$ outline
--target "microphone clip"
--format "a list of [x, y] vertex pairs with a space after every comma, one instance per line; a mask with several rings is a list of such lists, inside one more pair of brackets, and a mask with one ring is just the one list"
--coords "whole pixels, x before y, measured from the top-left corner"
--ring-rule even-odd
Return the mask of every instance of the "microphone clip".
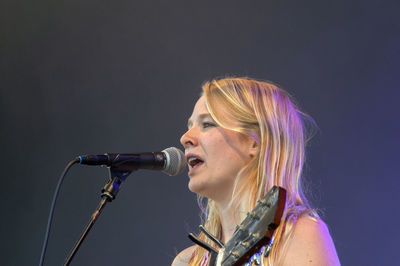
[[102, 192], [101, 197], [103, 198], [107, 198], [107, 200], [111, 202], [113, 200], [114, 200], [120, 189], [120, 187], [122, 183], [133, 171], [122, 171], [117, 168], [119, 167], [111, 167], [109, 168], [110, 172], [110, 178], [106, 184], [101, 191]]

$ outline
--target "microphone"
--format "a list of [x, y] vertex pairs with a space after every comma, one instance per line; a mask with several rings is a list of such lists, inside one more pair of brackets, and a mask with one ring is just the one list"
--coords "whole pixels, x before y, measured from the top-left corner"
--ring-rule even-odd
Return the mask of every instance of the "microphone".
[[101, 165], [114, 168], [120, 171], [132, 172], [139, 169], [160, 170], [168, 175], [173, 176], [180, 174], [184, 169], [186, 165], [185, 155], [181, 150], [174, 147], [170, 147], [160, 152], [152, 152], [133, 154], [107, 153], [103, 155], [86, 155], [78, 156], [77, 158], [80, 164], [89, 165]]

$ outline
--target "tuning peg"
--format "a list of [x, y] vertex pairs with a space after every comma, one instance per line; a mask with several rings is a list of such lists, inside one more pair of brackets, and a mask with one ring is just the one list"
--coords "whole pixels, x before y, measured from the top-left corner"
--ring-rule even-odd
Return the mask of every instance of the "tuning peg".
[[255, 212], [251, 212], [250, 214], [250, 212], [246, 215], [249, 217], [253, 219], [254, 220], [260, 220], [260, 218]]
[[265, 199], [261, 200], [257, 200], [257, 203], [263, 206], [263, 207], [267, 207], [270, 208], [271, 206], [271, 202], [269, 202]]
[[230, 252], [230, 256], [231, 255], [237, 259], [240, 257], [240, 253], [235, 251], [234, 252]]
[[246, 230], [246, 228], [245, 230], [243, 225], [237, 225], [235, 229], [235, 233], [237, 231], [245, 232]]
[[241, 240], [240, 245], [241, 245], [246, 248], [249, 248], [250, 247], [250, 243], [245, 241], [246, 242], [242, 242]]

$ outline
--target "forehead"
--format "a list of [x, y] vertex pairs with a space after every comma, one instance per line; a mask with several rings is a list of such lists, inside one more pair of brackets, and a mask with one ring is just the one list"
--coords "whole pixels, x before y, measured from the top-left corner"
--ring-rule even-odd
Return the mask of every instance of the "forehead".
[[206, 105], [204, 96], [201, 96], [197, 101], [194, 107], [191, 118], [193, 118], [197, 115], [204, 113], [209, 113], [209, 112]]
[[200, 120], [211, 116], [206, 106], [204, 96], [201, 96], [198, 100], [195, 105], [191, 116], [188, 120], [188, 127], [190, 127], [193, 123], [193, 121], [198, 120]]

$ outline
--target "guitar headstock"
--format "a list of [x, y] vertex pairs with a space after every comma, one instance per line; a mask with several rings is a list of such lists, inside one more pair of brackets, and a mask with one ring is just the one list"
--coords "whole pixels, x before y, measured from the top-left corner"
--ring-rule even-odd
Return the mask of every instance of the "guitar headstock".
[[242, 265], [249, 261], [252, 255], [259, 251], [260, 249], [270, 241], [276, 228], [279, 226], [284, 209], [286, 200], [286, 190], [280, 187], [274, 186], [256, 206], [236, 229], [232, 237], [219, 252], [216, 265], [227, 266], [237, 266]]

